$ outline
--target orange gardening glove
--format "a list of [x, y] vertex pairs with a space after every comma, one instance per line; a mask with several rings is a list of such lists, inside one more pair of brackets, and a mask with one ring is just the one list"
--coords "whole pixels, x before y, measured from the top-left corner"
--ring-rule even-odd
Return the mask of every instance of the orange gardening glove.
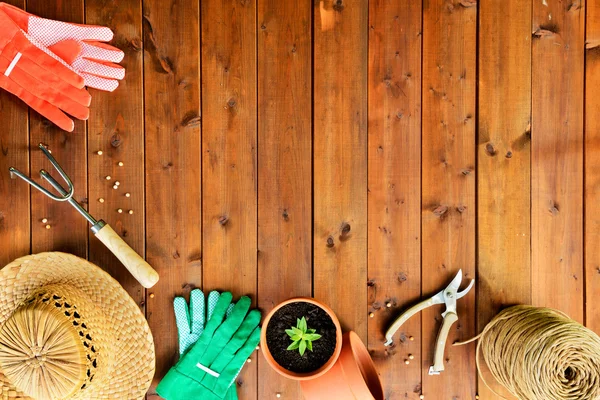
[[126, 70], [118, 64], [124, 57], [123, 51], [107, 44], [113, 37], [113, 33], [108, 27], [76, 24], [41, 18], [26, 12], [16, 7], [0, 2], [0, 10], [4, 11], [20, 28], [34, 40], [40, 43], [61, 58], [83, 78], [86, 86], [112, 92], [118, 87], [118, 80], [123, 80]]
[[74, 123], [65, 113], [82, 120], [86, 120], [89, 115], [90, 96], [84, 88], [84, 80], [63, 61], [56, 55], [24, 33], [20, 28], [4, 11], [0, 9], [0, 87], [17, 96], [33, 109], [63, 129], [70, 132], [74, 129]]

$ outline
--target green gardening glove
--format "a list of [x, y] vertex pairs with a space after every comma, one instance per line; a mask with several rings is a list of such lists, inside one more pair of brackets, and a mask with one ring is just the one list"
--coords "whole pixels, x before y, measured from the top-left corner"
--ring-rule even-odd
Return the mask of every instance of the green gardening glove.
[[158, 394], [169, 400], [186, 400], [190, 399], [217, 400], [225, 399], [235, 379], [248, 358], [258, 345], [260, 338], [260, 330], [258, 326], [261, 316], [258, 310], [249, 311], [251, 300], [244, 296], [237, 302], [226, 321], [225, 317], [232, 300], [232, 293], [226, 292], [220, 296], [213, 313], [196, 343], [183, 355], [178, 363], [170, 370], [157, 387]]
[[[216, 291], [211, 291], [208, 296], [207, 302], [205, 302], [204, 293], [199, 289], [193, 289], [190, 294], [190, 300], [189, 307], [184, 297], [175, 297], [174, 302], [174, 309], [179, 341], [179, 352], [181, 356], [196, 342], [203, 332], [206, 321], [210, 320], [220, 296], [220, 293]], [[232, 384], [226, 395], [225, 400], [238, 400], [236, 386]], [[234, 304], [230, 304], [225, 315], [231, 314]]]

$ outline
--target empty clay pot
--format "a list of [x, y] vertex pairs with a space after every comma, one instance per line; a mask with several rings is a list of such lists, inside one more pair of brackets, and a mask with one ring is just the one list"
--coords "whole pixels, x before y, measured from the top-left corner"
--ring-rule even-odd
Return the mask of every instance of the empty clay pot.
[[[323, 375], [332, 368], [338, 359], [342, 349], [342, 332], [339, 321], [333, 311], [325, 304], [313, 298], [301, 297], [297, 297], [285, 301], [277, 305], [274, 309], [269, 312], [263, 322], [261, 333], [260, 347], [265, 358], [269, 365], [280, 374], [290, 379], [303, 381], [313, 379]], [[268, 325], [271, 318], [279, 309], [288, 304], [298, 302], [305, 302], [310, 303], [324, 310], [329, 316], [333, 322], [336, 328], [336, 346], [334, 352], [328, 361], [318, 369], [312, 372], [306, 373], [298, 373], [285, 369], [275, 361], [271, 354], [267, 345], [266, 334]]]
[[367, 349], [356, 333], [351, 331], [343, 334], [342, 350], [337, 362], [329, 371], [316, 379], [300, 382], [306, 400], [384, 400], [383, 388], [374, 364]]

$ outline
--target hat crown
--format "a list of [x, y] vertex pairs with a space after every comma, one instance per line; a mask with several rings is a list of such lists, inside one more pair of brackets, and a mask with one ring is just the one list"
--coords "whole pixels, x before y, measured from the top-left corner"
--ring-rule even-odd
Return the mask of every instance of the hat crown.
[[51, 285], [42, 288], [35, 292], [21, 304], [0, 328], [0, 367], [5, 375], [25, 394], [38, 400], [67, 398], [89, 385], [95, 374], [99, 361], [98, 345], [94, 339], [92, 328], [88, 315], [93, 322], [96, 318], [93, 305], [82, 296], [76, 289], [62, 285]]

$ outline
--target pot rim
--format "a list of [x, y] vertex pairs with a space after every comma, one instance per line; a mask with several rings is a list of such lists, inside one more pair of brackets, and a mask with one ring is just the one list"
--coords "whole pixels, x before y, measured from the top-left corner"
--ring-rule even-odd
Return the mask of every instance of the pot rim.
[[[294, 297], [280, 303], [271, 310], [264, 319], [261, 330], [261, 337], [260, 342], [261, 350], [266, 360], [272, 368], [280, 374], [292, 380], [307, 380], [314, 379], [321, 376], [330, 370], [334, 366], [340, 355], [342, 347], [342, 330], [338, 319], [332, 309], [325, 304], [311, 297]], [[266, 335], [268, 324], [275, 313], [284, 306], [295, 302], [304, 302], [312, 304], [324, 310], [329, 316], [333, 322], [336, 328], [336, 346], [334, 352], [328, 361], [318, 369], [312, 372], [298, 373], [287, 370], [275, 361], [267, 345]]]

